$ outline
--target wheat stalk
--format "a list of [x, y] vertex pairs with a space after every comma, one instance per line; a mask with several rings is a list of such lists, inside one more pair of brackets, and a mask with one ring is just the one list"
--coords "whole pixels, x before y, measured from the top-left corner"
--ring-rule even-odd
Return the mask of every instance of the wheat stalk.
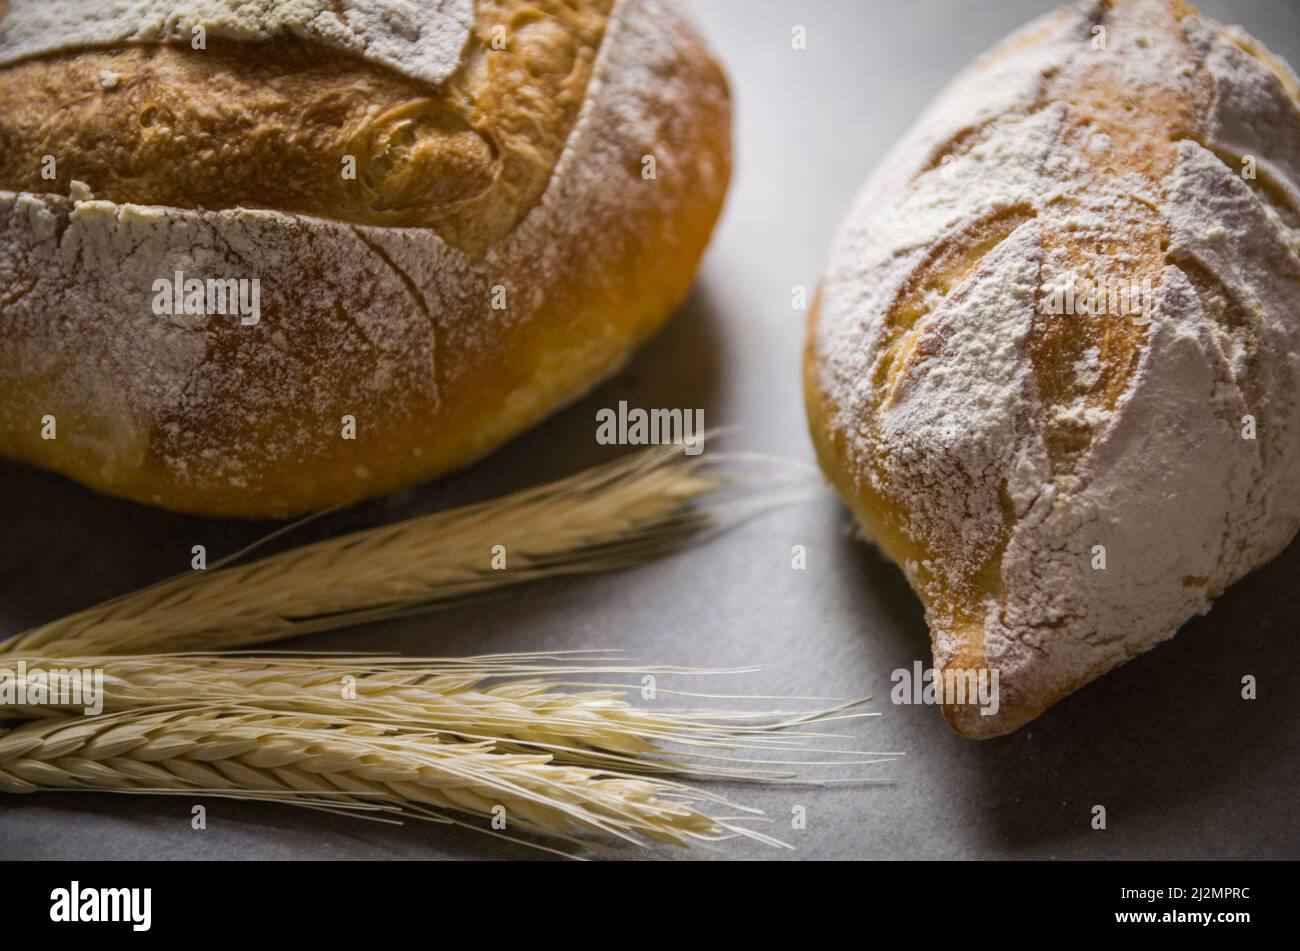
[[[373, 815], [401, 814], [454, 822], [446, 813], [487, 817], [504, 808], [513, 828], [570, 838], [575, 831], [603, 833], [631, 842], [690, 844], [741, 836], [781, 844], [713, 811], [739, 807], [664, 778], [667, 773], [804, 781], [772, 770], [774, 753], [827, 753], [834, 765], [870, 763], [895, 755], [820, 749], [824, 735], [789, 728], [844, 717], [840, 708], [800, 714], [645, 709], [626, 702], [627, 687], [585, 683], [577, 694], [559, 676], [575, 673], [697, 673], [673, 669], [595, 666], [546, 655], [509, 655], [451, 660], [297, 655], [258, 656], [150, 653], [162, 647], [205, 651], [263, 642], [404, 614], [503, 586], [555, 575], [607, 570], [635, 563], [708, 529], [790, 500], [777, 498], [696, 505], [701, 497], [742, 481], [737, 471], [661, 448], [497, 500], [320, 542], [240, 565], [249, 548], [204, 571], [186, 574], [27, 632], [0, 646], [6, 662], [46, 668], [98, 667], [106, 673], [108, 715], [86, 720], [35, 703], [0, 713], [44, 718], [0, 733], [0, 792], [55, 789], [226, 796]], [[499, 572], [490, 560], [494, 546], [504, 546], [509, 567]], [[767, 759], [739, 760], [736, 750], [759, 751]], [[339, 691], [345, 676], [355, 682], [355, 698]]]
[[[773, 766], [862, 765], [884, 761], [898, 754], [839, 749], [822, 741], [841, 737], [791, 729], [835, 720], [879, 715], [843, 712], [864, 700], [812, 712], [665, 709], [630, 704], [631, 686], [560, 682], [565, 675], [702, 676], [746, 671], [610, 665], [586, 651], [555, 655], [502, 655], [461, 658], [338, 657], [318, 654], [248, 655], [161, 655], [54, 658], [26, 656], [6, 658], [6, 673], [41, 671], [95, 671], [103, 675], [102, 709], [106, 712], [187, 706], [323, 716], [334, 723], [359, 722], [441, 734], [462, 741], [489, 740], [515, 748], [549, 752], [559, 762], [620, 768], [637, 772], [687, 773], [718, 778], [794, 778]], [[0, 718], [45, 718], [84, 711], [87, 697], [43, 696], [0, 705]], [[765, 753], [767, 760], [742, 760], [733, 754], [743, 750]], [[775, 753], [798, 753], [802, 758], [793, 763], [770, 760]], [[14, 677], [14, 697], [28, 697], [19, 677]], [[830, 761], [808, 761], [811, 754], [829, 755]], [[582, 686], [576, 693], [561, 688]]]
[[[303, 546], [245, 564], [229, 565], [248, 552], [241, 552], [205, 571], [190, 572], [31, 630], [0, 644], [0, 653], [60, 656], [153, 652], [159, 650], [215, 650], [268, 642], [426, 609], [455, 598], [549, 576], [610, 570], [639, 562], [723, 521], [788, 501], [778, 498], [701, 507], [691, 503], [739, 479], [726, 463], [688, 457], [671, 445], [639, 453], [546, 485], [487, 502], [446, 511]], [[504, 546], [506, 569], [498, 570], [492, 564], [494, 546]]]
[[421, 816], [460, 812], [480, 819], [474, 828], [491, 829], [486, 820], [503, 815], [508, 828], [572, 839], [573, 832], [595, 832], [638, 845], [654, 842], [684, 846], [744, 836], [778, 846], [784, 843], [737, 824], [740, 818], [712, 815], [719, 810], [757, 814], [711, 794], [662, 779], [557, 764], [546, 754], [497, 752], [490, 742], [456, 743], [376, 725], [335, 725], [316, 717], [182, 709], [173, 711], [136, 711], [98, 717], [40, 720], [0, 733], [0, 791], [80, 790], [188, 795], [207, 794], [252, 799], [275, 799], [312, 807], [359, 811], [388, 807], [405, 815]]

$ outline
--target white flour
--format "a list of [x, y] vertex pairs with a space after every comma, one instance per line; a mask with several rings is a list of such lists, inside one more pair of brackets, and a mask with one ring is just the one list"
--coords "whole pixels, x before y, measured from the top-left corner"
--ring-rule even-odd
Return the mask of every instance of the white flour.
[[[907, 536], [935, 555], [934, 563], [903, 567], [929, 603], [944, 589], [970, 595], [963, 609], [982, 619], [983, 653], [1002, 673], [1004, 696], [1043, 706], [1169, 636], [1226, 586], [1281, 551], [1300, 526], [1300, 248], [1292, 212], [1300, 207], [1300, 106], [1275, 75], [1220, 28], [1196, 16], [1182, 21], [1178, 40], [1127, 19], [1164, 6], [1155, 0], [1130, 0], [1110, 27], [1106, 52], [1089, 47], [1101, 11], [1091, 2], [1045, 17], [1006, 41], [954, 82], [873, 175], [841, 230], [828, 269], [814, 344], [835, 430], [845, 435], [850, 469], [905, 507]], [[1168, 245], [1154, 283], [1155, 312], [1121, 396], [1109, 407], [1092, 394], [1106, 367], [1099, 341], [1066, 367], [1074, 392], [1048, 400], [1027, 349], [1045, 289], [1072, 265], [1097, 279], [1125, 282], [1151, 232], [1151, 208], [1162, 222]], [[885, 316], [935, 246], [983, 219], [1018, 209], [1024, 218], [951, 292], [925, 301], [914, 353], [885, 408], [873, 376], [885, 358]], [[1118, 90], [1097, 108], [1121, 110], [1125, 98], [1137, 107], [1118, 128], [1140, 132], [1130, 143], [1068, 122], [1066, 106], [1046, 91], [1093, 80], [1109, 70]], [[1208, 88], [1213, 104], [1193, 134], [1171, 138], [1144, 111], [1172, 97], [1190, 100]], [[1144, 164], [1142, 131], [1148, 121], [1168, 160], [1157, 181], [1132, 171], [1096, 172], [1108, 156]], [[938, 667], [951, 660], [970, 638], [929, 604]], [[1197, 266], [1233, 300], [1229, 309], [1206, 303], [1182, 268]], [[1067, 458], [1049, 447], [1048, 430], [1079, 434], [1083, 450]], [[1242, 179], [1237, 158], [1254, 155], [1274, 194]], [[990, 558], [1001, 591], [981, 593], [970, 579]], [[1092, 247], [1083, 264], [1062, 257], [1062, 235], [1073, 249]], [[1246, 414], [1257, 417], [1258, 440], [1240, 438]], [[1105, 547], [1106, 568], [1093, 568], [1098, 545]]]
[[[487, 352], [540, 304], [542, 287], [589, 284], [593, 272], [617, 281], [622, 241], [592, 223], [647, 213], [647, 202], [674, 203], [670, 189], [627, 187], [640, 156], [652, 152], [669, 168], [683, 91], [670, 66], [694, 41], [677, 9], [658, 0], [621, 0], [611, 14], [583, 108], [541, 200], [509, 234], [475, 261], [425, 229], [359, 227], [311, 216], [247, 209], [209, 211], [113, 204], [82, 193], [69, 197], [0, 192], [0, 380], [19, 380], [33, 404], [0, 401], [10, 431], [26, 431], [43, 413], [66, 414], [79, 422], [60, 436], [103, 463], [106, 479], [149, 456], [184, 481], [249, 484], [249, 461], [288, 466], [310, 443], [330, 440], [340, 404], [387, 416], [438, 402], [440, 382], [464, 363], [459, 355]], [[264, 319], [230, 334], [212, 320], [153, 315], [151, 283], [175, 272], [261, 280]], [[693, 183], [716, 190], [727, 170], [699, 165], [690, 170]], [[502, 283], [526, 305], [490, 310], [491, 287]], [[444, 14], [426, 9], [424, 30], [437, 33]], [[544, 378], [535, 394], [521, 387], [514, 400], [545, 400]], [[214, 346], [235, 350], [235, 359], [213, 360]], [[135, 3], [108, 7], [135, 10], [163, 5]], [[215, 451], [213, 429], [231, 451]], [[11, 20], [33, 4], [16, 3]], [[247, 445], [248, 431], [259, 432], [257, 445]], [[672, 232], [654, 236], [669, 244]]]
[[349, 52], [435, 86], [454, 73], [474, 22], [474, 0], [117, 0], [111, 3], [104, 0], [12, 0], [9, 16], [0, 25], [0, 65], [73, 47], [122, 45], [126, 43], [191, 42], [193, 26], [202, 25], [209, 35], [239, 40], [267, 40], [283, 34], [307, 38], [339, 50]]

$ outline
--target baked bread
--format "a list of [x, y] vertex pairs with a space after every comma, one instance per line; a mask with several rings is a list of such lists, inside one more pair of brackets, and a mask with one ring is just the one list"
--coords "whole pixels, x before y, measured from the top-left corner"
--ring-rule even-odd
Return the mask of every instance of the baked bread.
[[809, 330], [804, 379], [811, 431], [824, 470], [875, 542], [900, 565], [925, 606], [937, 670], [998, 675], [998, 710], [943, 692], [944, 716], [959, 734], [981, 738], [1012, 731], [1092, 679], [1166, 639], [1235, 580], [1276, 556], [1300, 525], [1300, 91], [1295, 74], [1249, 37], [1170, 0], [1119, 0], [1074, 5], [1032, 23], [980, 59], [939, 98], [869, 180], [838, 237]]
[[[671, 0], [141, 0], [12, 0], [0, 29], [0, 452], [70, 475], [102, 491], [183, 511], [221, 516], [282, 517], [379, 493], [468, 462], [585, 391], [616, 369], [683, 299], [721, 205], [729, 176], [729, 100], [724, 78], [693, 28]], [[168, 313], [172, 286], [203, 283], [191, 313]], [[241, 279], [248, 307], [234, 315], [211, 312], [234, 294]]]

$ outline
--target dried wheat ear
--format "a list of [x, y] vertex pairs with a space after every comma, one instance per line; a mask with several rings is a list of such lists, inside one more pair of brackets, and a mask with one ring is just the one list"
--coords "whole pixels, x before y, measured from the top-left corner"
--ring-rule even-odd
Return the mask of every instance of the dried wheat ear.
[[[756, 457], [711, 455], [707, 461], [665, 446], [502, 499], [305, 546], [240, 566], [241, 552], [209, 571], [185, 575], [34, 630], [2, 645], [9, 667], [101, 671], [103, 717], [77, 718], [78, 703], [57, 696], [0, 708], [0, 715], [36, 719], [0, 734], [0, 788], [8, 792], [65, 789], [264, 799], [376, 818], [421, 817], [507, 836], [543, 834], [585, 848], [611, 837], [629, 844], [703, 844], [740, 836], [777, 846], [783, 843], [744, 824], [761, 816], [669, 777], [776, 783], [879, 782], [842, 771], [891, 761], [898, 754], [845, 749], [842, 737], [812, 729], [818, 724], [865, 717], [852, 702], [810, 712], [676, 709], [632, 703], [633, 689], [604, 679], [624, 675], [655, 678], [746, 672], [618, 665], [602, 652], [501, 655], [450, 659], [279, 653], [124, 653], [163, 647], [238, 647], [405, 613], [506, 584], [629, 565], [807, 493], [807, 473]], [[491, 569], [487, 553], [504, 541], [513, 563], [505, 572]], [[809, 768], [831, 768], [831, 775], [809, 777]]]
[[0, 654], [82, 655], [185, 650], [215, 650], [259, 644], [415, 612], [515, 584], [564, 575], [607, 571], [634, 565], [778, 505], [808, 497], [811, 475], [782, 460], [714, 453], [688, 458], [678, 446], [652, 448], [544, 485], [500, 498], [305, 545], [248, 563], [232, 564], [250, 553], [241, 551], [204, 571], [192, 571], [31, 630], [0, 644]]
[[855, 711], [861, 701], [808, 712], [674, 709], [632, 704], [628, 698], [637, 688], [602, 682], [614, 675], [661, 678], [746, 672], [617, 666], [602, 656], [580, 653], [437, 659], [296, 655], [169, 655], [57, 658], [13, 657], [29, 666], [104, 671], [104, 715], [78, 718], [71, 703], [53, 711], [45, 704], [12, 710], [39, 719], [0, 732], [0, 792], [68, 790], [215, 796], [276, 801], [381, 819], [427, 818], [503, 835], [541, 835], [586, 848], [612, 837], [628, 844], [702, 844], [743, 836], [772, 846], [786, 843], [747, 826], [762, 815], [671, 777], [781, 784], [871, 783], [860, 768], [890, 762], [901, 753], [856, 750], [820, 725], [878, 715]]

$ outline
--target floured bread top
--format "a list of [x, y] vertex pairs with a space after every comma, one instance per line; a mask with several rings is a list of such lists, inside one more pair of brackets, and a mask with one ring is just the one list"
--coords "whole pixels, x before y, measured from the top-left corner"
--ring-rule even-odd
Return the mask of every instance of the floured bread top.
[[1300, 104], [1294, 74], [1242, 33], [1224, 29], [1178, 1], [1086, 2], [1045, 17], [1004, 42], [952, 84], [870, 180], [837, 240], [811, 344], [838, 453], [855, 478], [859, 510], [872, 512], [870, 531], [902, 566], [927, 605], [939, 664], [1001, 667], [1004, 688], [1044, 705], [1170, 634], [1231, 582], [1279, 551], [1300, 525]]
[[[33, 3], [23, 0], [0, 23], [0, 190], [68, 194], [72, 180], [83, 182], [99, 200], [194, 209], [260, 208], [307, 214], [358, 224], [432, 228], [448, 243], [476, 257], [511, 231], [543, 193], [580, 112], [613, 0], [501, 0], [413, 2], [226, 2]], [[191, 27], [200, 22], [208, 30], [204, 49], [193, 49]], [[58, 159], [53, 181], [44, 176], [47, 154]]]
[[[437, 88], [302, 38], [213, 42], [202, 52], [183, 45], [140, 44], [35, 57], [0, 70], [0, 230], [0, 453], [37, 460], [57, 445], [58, 466], [109, 490], [164, 479], [179, 492], [225, 491], [259, 498], [263, 513], [290, 514], [301, 504], [266, 491], [290, 474], [310, 488], [316, 461], [333, 459], [341, 413], [365, 415], [355, 479], [379, 492], [384, 473], [412, 470], [409, 460], [442, 441], [441, 423], [473, 408], [486, 388], [498, 391], [477, 406], [518, 419], [553, 404], [555, 379], [603, 373], [632, 330], [605, 312], [610, 300], [652, 301], [627, 317], [638, 328], [676, 293], [649, 262], [675, 259], [699, 240], [702, 210], [720, 202], [730, 172], [725, 81], [676, 1], [652, 0], [477, 0], [475, 25], [456, 72]], [[260, 322], [159, 308], [155, 283], [183, 279], [261, 285]], [[16, 148], [36, 164], [44, 142], [57, 143], [58, 181], [33, 180], [25, 163], [5, 164]], [[340, 128], [347, 142], [374, 143], [353, 182], [338, 186]], [[96, 76], [94, 56], [132, 56], [142, 72]], [[48, 414], [59, 419], [58, 443], [43, 441], [31, 422]], [[43, 69], [49, 85], [7, 84], [15, 70]], [[487, 426], [468, 434], [484, 450], [504, 434]], [[641, 158], [651, 153], [661, 162], [657, 181], [643, 180]], [[319, 182], [322, 203], [303, 210], [315, 188], [294, 188], [297, 177]], [[428, 212], [429, 226], [383, 226]], [[508, 293], [508, 306], [494, 307], [498, 290]], [[505, 49], [491, 45], [505, 24]], [[425, 178], [424, 162], [446, 170]], [[139, 201], [113, 198], [127, 188]]]
[[430, 85], [438, 85], [455, 73], [475, 22], [474, 0], [110, 0], [11, 0], [9, 14], [0, 27], [0, 65], [64, 50], [130, 44], [191, 43], [193, 26], [200, 25], [213, 37], [256, 42], [295, 37], [341, 52], [351, 53]]

